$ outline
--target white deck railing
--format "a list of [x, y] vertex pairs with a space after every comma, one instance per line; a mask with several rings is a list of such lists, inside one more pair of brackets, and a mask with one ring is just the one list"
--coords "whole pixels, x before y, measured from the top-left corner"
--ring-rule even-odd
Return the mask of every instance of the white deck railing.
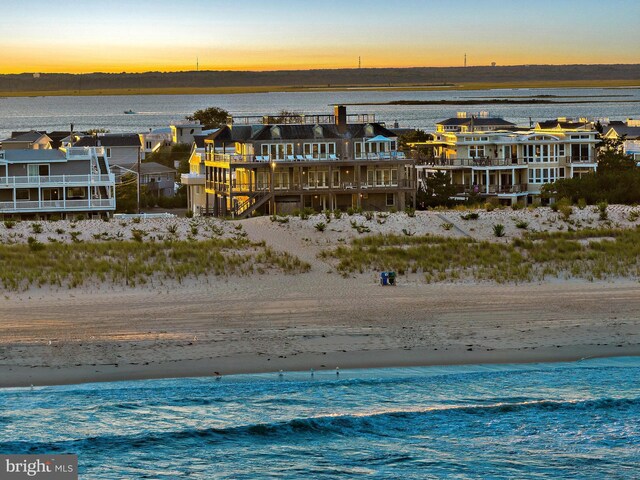
[[0, 177], [0, 187], [10, 187], [17, 186], [21, 187], [30, 186], [34, 187], [43, 186], [84, 186], [109, 185], [115, 183], [115, 177], [112, 173], [107, 175], [64, 175], [42, 176], [18, 176]]
[[47, 212], [58, 211], [81, 210], [102, 210], [115, 208], [115, 198], [108, 199], [83, 199], [30, 201], [0, 202], [0, 213], [25, 212]]

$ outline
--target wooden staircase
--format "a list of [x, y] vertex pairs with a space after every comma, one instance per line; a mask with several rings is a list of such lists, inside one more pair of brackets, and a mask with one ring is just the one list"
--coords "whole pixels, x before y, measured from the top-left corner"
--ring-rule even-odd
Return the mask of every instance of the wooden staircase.
[[242, 219], [246, 218], [252, 214], [256, 209], [263, 205], [272, 198], [272, 193], [268, 191], [258, 191], [251, 194], [248, 199], [236, 205], [233, 213], [235, 218]]

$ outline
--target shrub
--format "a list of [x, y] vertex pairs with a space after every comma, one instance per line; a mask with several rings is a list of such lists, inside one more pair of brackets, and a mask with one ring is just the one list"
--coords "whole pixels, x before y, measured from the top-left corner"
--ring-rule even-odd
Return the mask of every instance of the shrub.
[[133, 219], [132, 217], [132, 222], [136, 224], [139, 224], [141, 222], [141, 218], [139, 217], [134, 217]]
[[446, 230], [448, 231], [452, 229], [453, 228], [453, 224], [451, 223], [443, 223], [441, 226]]
[[577, 205], [580, 210], [584, 210], [585, 207], [586, 209], [587, 204], [586, 200], [583, 198], [579, 198], [581, 199], [578, 199]]
[[364, 214], [365, 219], [368, 221], [372, 220], [374, 215], [374, 213], [370, 211], [365, 211]]
[[460, 215], [461, 219], [466, 220], [476, 220], [479, 218], [479, 214], [475, 212], [468, 212], [470, 213]]
[[32, 226], [32, 231], [34, 234], [38, 234], [42, 233], [42, 225], [38, 223], [33, 223]]
[[326, 224], [322, 222], [318, 222], [320, 223], [316, 223], [314, 226], [317, 231], [322, 232], [325, 230], [326, 226]]
[[145, 236], [149, 235], [146, 231], [139, 229], [132, 229], [131, 232], [132, 235], [132, 239], [138, 242], [142, 242]]
[[503, 237], [505, 234], [505, 229], [504, 225], [500, 224], [497, 224], [493, 225], [493, 230], [494, 236], [499, 237]]
[[185, 212], [185, 217], [188, 218], [193, 218], [194, 215], [192, 210], [187, 210], [186, 214]]
[[529, 223], [523, 220], [520, 220], [516, 222], [515, 225], [518, 229], [522, 229], [527, 230]]
[[608, 213], [607, 211], [608, 207], [608, 203], [605, 201], [597, 203], [597, 208], [599, 212], [599, 219], [604, 221], [608, 219]]
[[7, 229], [11, 229], [16, 225], [16, 221], [12, 220], [4, 220], [4, 225]]
[[49, 217], [49, 221], [54, 222], [56, 222], [60, 220], [60, 216], [58, 215], [52, 215]]
[[342, 211], [339, 209], [335, 209], [333, 213], [335, 219], [340, 219], [342, 215]]
[[488, 212], [489, 212], [493, 211], [496, 207], [496, 205], [495, 204], [490, 202], [486, 202], [484, 205], [485, 210]]
[[326, 219], [326, 220], [328, 224], [331, 220], [331, 210], [326, 209], [326, 210], [323, 211], [323, 213]]
[[32, 237], [28, 237], [28, 240], [27, 240], [29, 248], [32, 251], [40, 251], [44, 249], [45, 247], [46, 246], [42, 243], [36, 240], [36, 238]]
[[169, 234], [175, 235], [176, 234], [178, 229], [177, 224], [172, 224], [166, 227]]
[[406, 213], [408, 217], [415, 217], [415, 209], [411, 207], [407, 207], [405, 210], [405, 214]]
[[520, 203], [516, 202], [511, 205], [512, 210], [516, 211], [524, 208], [524, 205]]
[[629, 222], [635, 222], [640, 216], [640, 211], [636, 210], [632, 210], [628, 215], [628, 218], [627, 218]]
[[349, 207], [347, 210], [347, 215], [352, 216], [356, 213], [356, 211], [353, 207]]

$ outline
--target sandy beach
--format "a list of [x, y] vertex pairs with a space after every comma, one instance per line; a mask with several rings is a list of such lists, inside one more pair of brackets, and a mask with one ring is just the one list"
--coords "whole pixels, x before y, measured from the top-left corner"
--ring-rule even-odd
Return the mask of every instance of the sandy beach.
[[[0, 299], [0, 387], [42, 385], [164, 377], [223, 375], [237, 373], [393, 366], [555, 361], [607, 356], [639, 355], [640, 309], [640, 285], [636, 279], [616, 279], [608, 281], [558, 280], [514, 285], [468, 282], [427, 284], [418, 272], [400, 276], [398, 287], [380, 287], [374, 271], [343, 277], [336, 272], [334, 263], [317, 258], [318, 252], [359, 235], [350, 225], [351, 221], [365, 222], [364, 218], [344, 216], [330, 221], [323, 233], [314, 227], [321, 217], [278, 223], [264, 217], [240, 221], [249, 238], [290, 253], [311, 264], [310, 272], [294, 275], [272, 274], [191, 279], [184, 284], [131, 287], [99, 283], [78, 288], [33, 288], [23, 292], [2, 292]], [[418, 212], [414, 218], [401, 213], [371, 223], [371, 233], [387, 233], [407, 229], [416, 234], [433, 233], [491, 240], [493, 223], [504, 223], [507, 235], [493, 241], [508, 242], [521, 233], [513, 224], [517, 219], [527, 219], [530, 230], [550, 230], [565, 228], [550, 208], [532, 210], [482, 210], [476, 222], [461, 221], [459, 212]], [[84, 221], [80, 229], [87, 242], [102, 231], [116, 228], [126, 234], [133, 227], [161, 234], [172, 221], [187, 236], [190, 224], [206, 220], [160, 219], [124, 226], [118, 222]], [[628, 217], [632, 207], [611, 206], [608, 213], [612, 224], [626, 229], [636, 225]], [[5, 241], [25, 241], [31, 225], [22, 221], [9, 231], [1, 231]], [[597, 215], [591, 207], [573, 214], [586, 226], [595, 222]], [[57, 229], [68, 230], [64, 222], [43, 223], [42, 242]], [[225, 235], [233, 235], [235, 223], [207, 220], [219, 224]], [[206, 235], [206, 228], [199, 228], [198, 235]]]

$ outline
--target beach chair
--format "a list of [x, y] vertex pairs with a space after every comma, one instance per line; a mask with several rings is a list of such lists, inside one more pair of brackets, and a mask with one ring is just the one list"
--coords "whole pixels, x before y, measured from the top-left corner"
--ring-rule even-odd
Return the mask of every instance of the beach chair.
[[304, 157], [301, 155], [296, 155], [296, 161], [304, 161]]
[[334, 154], [329, 154], [329, 160], [336, 161], [338, 160], [337, 156]]
[[314, 159], [312, 155], [305, 155], [305, 160], [308, 161], [313, 161]]
[[295, 159], [294, 155], [287, 155], [287, 158], [286, 156], [287, 161], [291, 162], [295, 161]]

